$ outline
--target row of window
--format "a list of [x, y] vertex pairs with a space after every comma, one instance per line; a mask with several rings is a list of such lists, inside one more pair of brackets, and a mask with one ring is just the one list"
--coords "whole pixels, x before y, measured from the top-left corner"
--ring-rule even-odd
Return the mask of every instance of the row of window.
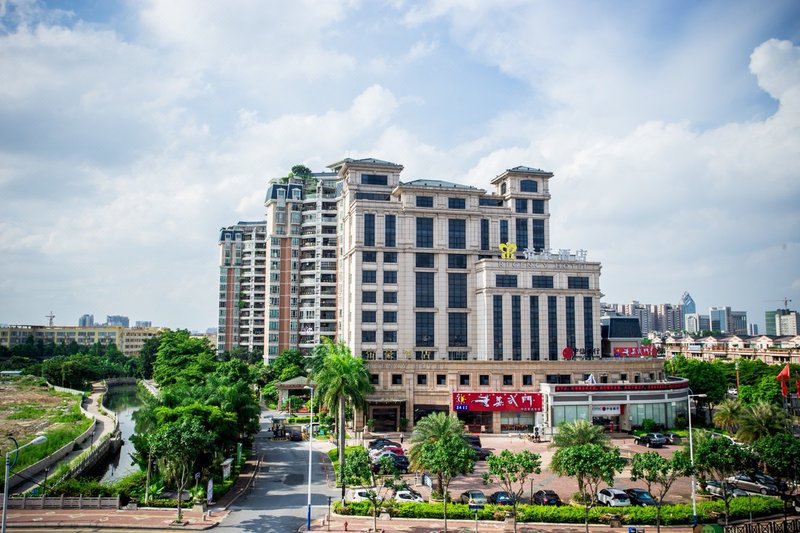
[[[383, 291], [383, 304], [397, 304], [397, 291]], [[362, 303], [377, 303], [377, 291], [362, 291]]]
[[[362, 283], [370, 283], [372, 284], [377, 283], [377, 271], [372, 270], [363, 270], [362, 273]], [[393, 271], [385, 270], [383, 273], [383, 283], [388, 284], [397, 284], [397, 271]]]
[[[403, 385], [403, 374], [390, 374], [391, 385]], [[416, 384], [424, 386], [428, 384], [429, 374], [416, 374]], [[478, 386], [490, 386], [490, 375], [478, 375]], [[446, 386], [446, 374], [435, 374], [435, 384], [438, 386]], [[502, 386], [514, 386], [514, 382], [513, 375], [502, 375]], [[522, 376], [522, 386], [533, 386], [533, 374], [526, 374]], [[471, 376], [467, 374], [461, 374], [459, 377], [459, 386], [469, 386]], [[370, 374], [370, 380], [373, 385], [380, 385], [379, 374]]]

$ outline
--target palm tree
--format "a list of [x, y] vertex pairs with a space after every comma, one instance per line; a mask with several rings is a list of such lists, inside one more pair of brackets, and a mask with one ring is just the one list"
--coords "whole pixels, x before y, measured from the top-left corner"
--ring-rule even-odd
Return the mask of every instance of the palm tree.
[[[409, 462], [413, 470], [420, 470], [420, 456], [423, 450], [423, 443], [442, 441], [454, 436], [464, 436], [464, 423], [453, 414], [449, 414], [444, 412], [436, 412], [430, 414], [423, 418], [415, 425], [409, 441], [410, 446], [408, 454]], [[439, 487], [442, 488], [442, 480], [440, 476], [439, 483]]]
[[763, 437], [775, 434], [783, 433], [787, 431], [787, 415], [782, 409], [768, 402], [759, 402], [743, 409], [738, 424], [737, 438], [745, 443], [752, 443]]
[[597, 444], [606, 449], [611, 447], [610, 440], [604, 433], [604, 427], [592, 424], [589, 420], [580, 419], [570, 422], [562, 422], [558, 427], [558, 432], [554, 435], [550, 447], [562, 448], [587, 444]]
[[338, 415], [338, 449], [340, 472], [340, 477], [342, 484], [342, 502], [344, 502], [346, 486], [345, 481], [345, 417], [346, 403], [348, 399], [354, 407], [361, 407], [365, 405], [366, 394], [373, 391], [368, 370], [362, 359], [353, 357], [348, 347], [342, 342], [335, 343], [327, 338], [323, 337], [323, 345], [314, 353], [322, 357], [313, 374], [313, 379], [316, 383], [320, 403], [329, 407], [333, 415]]
[[726, 399], [718, 405], [713, 416], [713, 420], [714, 424], [722, 429], [724, 429], [735, 432], [738, 426], [739, 420], [743, 411], [743, 406], [739, 399]]

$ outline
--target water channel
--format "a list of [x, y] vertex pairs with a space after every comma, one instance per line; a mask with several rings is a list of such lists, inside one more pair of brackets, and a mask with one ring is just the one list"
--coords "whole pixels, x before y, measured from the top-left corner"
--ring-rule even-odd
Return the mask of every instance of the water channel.
[[130, 438], [135, 432], [135, 423], [133, 419], [134, 414], [143, 404], [137, 393], [137, 388], [133, 386], [121, 386], [110, 389], [106, 402], [106, 408], [116, 414], [123, 440], [123, 444], [118, 454], [109, 458], [108, 464], [105, 469], [99, 468], [94, 474], [105, 483], [112, 483], [138, 470], [138, 466], [134, 464], [131, 455], [135, 450]]

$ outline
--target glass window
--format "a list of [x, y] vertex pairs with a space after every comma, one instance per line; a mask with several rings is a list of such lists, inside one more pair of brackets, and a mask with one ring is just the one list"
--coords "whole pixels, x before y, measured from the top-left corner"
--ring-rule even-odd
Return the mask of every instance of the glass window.
[[418, 195], [416, 198], [416, 207], [433, 208], [433, 196], [425, 196]]
[[532, 278], [532, 288], [554, 288], [553, 281], [553, 276], [540, 276], [534, 275]]
[[481, 250], [489, 250], [489, 219], [481, 219]]
[[383, 322], [386, 323], [396, 323], [397, 321], [397, 312], [395, 311], [384, 311], [383, 316]]
[[396, 247], [396, 215], [384, 215], [385, 229], [385, 247]]
[[523, 250], [528, 248], [528, 220], [523, 218], [517, 218], [516, 221], [516, 243], [519, 250]]
[[506, 386], [512, 386], [513, 384], [513, 376], [511, 375], [503, 375], [503, 385]]
[[539, 322], [539, 296], [530, 296], [530, 338], [531, 360], [540, 360]]
[[557, 336], [558, 326], [556, 300], [556, 296], [547, 296], [548, 307], [547, 311], [548, 315], [548, 360], [558, 360], [558, 353]]
[[433, 248], [433, 218], [417, 217], [416, 222], [416, 246], [422, 248]]
[[479, 375], [479, 385], [482, 386], [488, 386], [489, 384], [489, 375]]
[[427, 383], [427, 375], [425, 374], [417, 374], [417, 385], [426, 385]]
[[520, 188], [521, 192], [534, 192], [532, 193], [538, 192], [538, 186], [536, 181], [532, 180], [521, 180], [520, 184]]
[[517, 275], [501, 275], [499, 273], [496, 277], [496, 287], [518, 287]]
[[532, 220], [531, 222], [532, 226], [533, 240], [532, 244], [534, 249], [537, 251], [542, 251], [545, 246], [544, 220]]
[[402, 385], [402, 374], [392, 374], [391, 379], [392, 385]]
[[531, 199], [532, 211], [533, 214], [545, 214], [545, 204], [544, 200], [534, 199], [532, 201]]
[[594, 310], [592, 297], [584, 297], [583, 307], [584, 319], [583, 321], [584, 325], [584, 333], [586, 358], [591, 359], [594, 354], [593, 310]]
[[386, 343], [396, 343], [397, 341], [397, 331], [391, 330], [387, 330], [383, 332], [383, 342]]
[[467, 256], [462, 254], [448, 254], [448, 268], [455, 269], [467, 269]]
[[362, 291], [362, 303], [376, 303], [376, 291]]
[[527, 213], [528, 211], [528, 203], [527, 199], [516, 199], [515, 202], [515, 209], [516, 213]]
[[416, 261], [415, 266], [418, 268], [434, 268], [434, 254], [430, 253], [415, 253]]
[[466, 209], [466, 203], [464, 198], [448, 198], [448, 209]]
[[446, 385], [446, 375], [444, 374], [437, 374], [436, 377], [436, 383], [438, 386], [442, 386]]
[[390, 271], [386, 270], [388, 271], [384, 271], [383, 282], [386, 284], [396, 284], [397, 282], [397, 271]]
[[448, 360], [467, 360], [469, 353], [470, 352], [464, 351], [448, 351]]
[[416, 346], [423, 347], [430, 347], [434, 346], [434, 313], [428, 312], [416, 312]]
[[448, 313], [448, 345], [452, 347], [459, 346], [467, 346], [467, 313]]
[[521, 319], [521, 296], [517, 295], [512, 295], [512, 360], [518, 361], [521, 360], [522, 350]]
[[503, 243], [508, 242], [508, 220], [500, 220], [500, 242]]
[[448, 273], [448, 307], [453, 308], [467, 308], [467, 274], [457, 273]]
[[566, 312], [565, 317], [567, 341], [567, 346], [572, 347], [574, 350], [576, 344], [575, 333], [575, 298], [572, 296], [567, 296], [565, 300], [565, 308]]
[[384, 252], [383, 257], [384, 264], [385, 263], [397, 263], [397, 252]]
[[370, 213], [364, 213], [364, 246], [375, 246], [375, 215]]
[[532, 386], [533, 384], [532, 375], [527, 375], [527, 374], [522, 376], [523, 386]]
[[450, 249], [466, 249], [466, 221], [462, 219], [448, 219], [448, 244]]
[[379, 385], [379, 374], [372, 373], [374, 374], [370, 374], [370, 383], [373, 385]]
[[365, 185], [379, 185], [386, 186], [388, 183], [388, 175], [370, 174], [361, 174], [361, 183]]
[[391, 291], [385, 291], [383, 294], [383, 303], [389, 303], [396, 304], [397, 302], [397, 292]]
[[502, 295], [493, 295], [493, 352], [494, 360], [503, 360], [503, 322], [502, 299]]
[[362, 322], [365, 323], [375, 323], [376, 321], [376, 311], [372, 311], [362, 310]]
[[376, 333], [374, 330], [370, 331], [366, 330], [362, 330], [362, 343], [375, 343], [376, 341]]
[[358, 200], [388, 201], [390, 201], [390, 195], [386, 193], [374, 193], [360, 192], [356, 192], [355, 198]]
[[365, 263], [375, 263], [377, 260], [377, 252], [373, 251], [363, 251], [362, 254], [362, 262]]
[[577, 276], [568, 276], [568, 289], [589, 289], [589, 277]]
[[377, 271], [371, 270], [363, 270], [362, 273], [362, 283], [376, 283], [377, 275]]
[[459, 375], [459, 382], [461, 386], [468, 386], [470, 381], [470, 376], [468, 375], [463, 374]]
[[421, 308], [427, 308], [434, 307], [434, 272], [416, 272], [416, 307]]

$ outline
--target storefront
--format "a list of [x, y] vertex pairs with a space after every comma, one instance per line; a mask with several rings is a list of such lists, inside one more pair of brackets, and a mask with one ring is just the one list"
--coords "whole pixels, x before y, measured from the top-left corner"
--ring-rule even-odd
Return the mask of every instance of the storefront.
[[534, 427], [542, 425], [542, 394], [530, 392], [470, 392], [460, 391], [452, 393], [452, 409], [470, 432], [497, 432], [501, 433], [532, 432]]

